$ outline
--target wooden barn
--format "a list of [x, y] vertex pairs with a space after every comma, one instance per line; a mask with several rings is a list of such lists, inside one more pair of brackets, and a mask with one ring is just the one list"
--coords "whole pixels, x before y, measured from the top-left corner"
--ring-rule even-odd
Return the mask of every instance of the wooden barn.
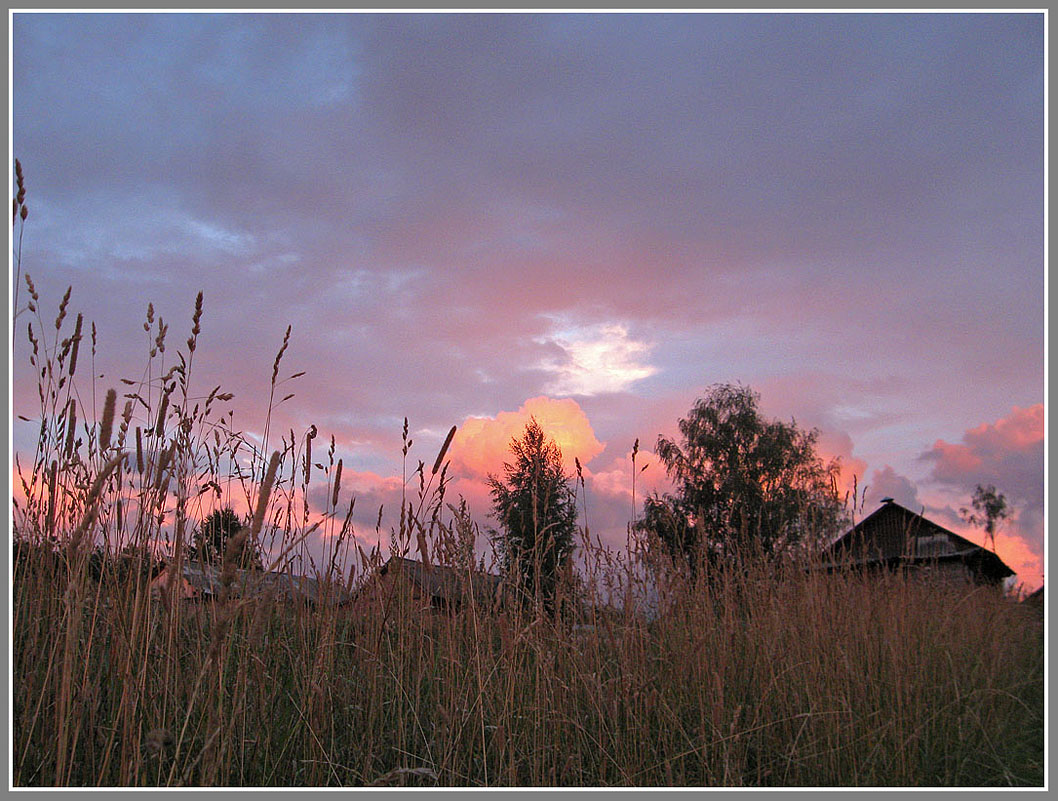
[[472, 598], [479, 607], [491, 609], [501, 601], [502, 581], [501, 576], [476, 570], [464, 571], [453, 567], [429, 564], [393, 555], [362, 585], [356, 596], [354, 603], [363, 610], [383, 609], [401, 593], [405, 594], [412, 607], [423, 611], [456, 612]]
[[[228, 594], [230, 598], [256, 597], [286, 602], [296, 601], [314, 604], [327, 603], [346, 604], [352, 599], [337, 583], [329, 588], [322, 582], [307, 576], [297, 576], [282, 572], [271, 572], [247, 570], [237, 570], [235, 580], [229, 588]], [[207, 601], [217, 599], [221, 593], [221, 566], [186, 560], [182, 566], [177, 594], [181, 599]], [[151, 596], [159, 598], [168, 589], [175, 576], [174, 566], [169, 564], [151, 581]]]
[[994, 552], [974, 543], [896, 503], [890, 498], [884, 498], [882, 506], [825, 549], [824, 556], [828, 566], [848, 565], [869, 569], [906, 569], [926, 574], [967, 580], [983, 584], [998, 584], [1015, 573]]

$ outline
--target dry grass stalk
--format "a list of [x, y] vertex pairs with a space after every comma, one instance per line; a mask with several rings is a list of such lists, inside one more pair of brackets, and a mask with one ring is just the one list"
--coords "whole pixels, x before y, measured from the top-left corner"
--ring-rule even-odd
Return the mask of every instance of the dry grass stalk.
[[[753, 558], [698, 583], [643, 543], [619, 558], [583, 532], [579, 584], [568, 574], [561, 593], [566, 616], [534, 616], [466, 590], [445, 610], [398, 581], [345, 606], [242, 597], [226, 603], [180, 602], [176, 593], [151, 602], [152, 548], [183, 559], [165, 539], [205, 515], [213, 493], [195, 494], [198, 483], [223, 488], [239, 480], [234, 468], [246, 454], [254, 460], [246, 486], [253, 501], [250, 523], [227, 544], [222, 570], [224, 587], [234, 587], [236, 557], [270, 525], [278, 537], [267, 570], [290, 570], [294, 555], [337, 514], [337, 470], [323, 519], [311, 523], [280, 515], [303, 469], [292, 442], [263, 459], [229, 423], [173, 403], [180, 424], [166, 441], [157, 423], [159, 406], [137, 406], [122, 422], [137, 426], [137, 464], [119, 453], [107, 461], [66, 459], [73, 392], [67, 384], [42, 410], [42, 433], [15, 517], [16, 531], [33, 533], [18, 542], [12, 590], [12, 774], [15, 785], [163, 785], [294, 786], [423, 783], [447, 786], [635, 786], [1042, 785], [1044, 654], [1040, 619], [993, 591], [848, 572], [830, 575]], [[398, 543], [414, 535], [434, 574], [474, 577], [481, 572], [470, 511], [443, 503], [451, 431], [429, 474], [419, 467], [419, 502], [402, 504]], [[336, 554], [355, 543], [362, 573], [341, 577], [352, 585], [384, 561], [379, 549], [362, 548], [352, 534], [353, 498], [336, 539], [325, 579], [342, 572]], [[43, 341], [36, 352], [57, 387], [56, 347]], [[169, 387], [155, 372], [140, 394], [159, 400]], [[304, 482], [310, 478], [312, 428], [305, 444]], [[173, 477], [176, 499], [157, 492]], [[405, 427], [403, 457], [412, 446]]]
[[446, 438], [436, 458], [431, 471], [431, 475], [436, 475], [441, 466], [441, 465], [455, 435], [457, 428], [456, 426], [452, 426], [448, 433]]
[[79, 549], [85, 537], [94, 523], [99, 513], [99, 502], [105, 483], [124, 460], [126, 454], [118, 453], [106, 462], [95, 478], [85, 498], [82, 506], [84, 511], [80, 522], [69, 537], [69, 548], [74, 551]]
[[104, 407], [99, 436], [99, 448], [101, 453], [105, 453], [109, 449], [116, 409], [116, 401], [117, 397], [115, 389], [109, 389], [105, 399]]
[[64, 455], [66, 459], [70, 459], [73, 452], [74, 440], [76, 432], [77, 415], [76, 410], [76, 400], [70, 399], [67, 409], [67, 432], [64, 450]]
[[337, 464], [334, 481], [331, 503], [332, 508], [337, 507], [341, 483], [341, 479], [343, 467], [343, 460], [339, 459]]
[[76, 370], [79, 346], [82, 336], [83, 315], [78, 313], [74, 334], [72, 338], [72, 347], [69, 364], [69, 375], [73, 378]]

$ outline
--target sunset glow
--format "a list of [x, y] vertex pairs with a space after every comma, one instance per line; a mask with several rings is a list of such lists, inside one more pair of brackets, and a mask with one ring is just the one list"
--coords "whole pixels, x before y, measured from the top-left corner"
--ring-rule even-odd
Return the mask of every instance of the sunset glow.
[[535, 418], [549, 438], [553, 439], [562, 451], [563, 466], [567, 472], [572, 473], [577, 459], [585, 466], [604, 449], [604, 444], [598, 441], [587, 417], [576, 401], [570, 398], [559, 400], [541, 396], [527, 400], [516, 412], [502, 411], [493, 418], [468, 417], [458, 429], [451, 450], [453, 465], [459, 473], [470, 477], [483, 478], [490, 474], [502, 475], [504, 463], [510, 461], [510, 443], [521, 436], [530, 418]]
[[[12, 150], [26, 171], [28, 219], [13, 230], [21, 239], [21, 291], [12, 352], [12, 452], [33, 453], [41, 414], [27, 324], [49, 336], [62, 293], [72, 286], [70, 309], [96, 325], [95, 361], [77, 375], [81, 405], [98, 411], [107, 390], [158, 376], [178, 362], [199, 290], [205, 294], [200, 341], [190, 373], [192, 404], [222, 384], [236, 428], [270, 451], [318, 426], [314, 463], [334, 440], [333, 463], [343, 459], [341, 515], [353, 497], [357, 543], [386, 546], [421, 460], [428, 471], [453, 424], [446, 500], [466, 499], [477, 522], [493, 525], [486, 477], [502, 473], [511, 442], [534, 417], [559, 446], [569, 476], [579, 459], [591, 531], [618, 549], [645, 496], [671, 488], [653, 448], [715, 383], [742, 383], [760, 393], [763, 414], [819, 431], [819, 454], [841, 460], [840, 491], [860, 493], [862, 518], [887, 496], [980, 543], [984, 537], [959, 517], [977, 484], [993, 484], [1012, 504], [995, 546], [1029, 589], [1044, 582], [1045, 501], [1043, 16], [1036, 14], [26, 14], [13, 15]], [[313, 522], [326, 513], [333, 471], [315, 470], [307, 495]], [[148, 302], [171, 329], [166, 351], [147, 364], [154, 334], [143, 331]], [[40, 322], [26, 310], [27, 272], [41, 296]], [[308, 546], [324, 554], [334, 532], [325, 525]], [[288, 324], [293, 330], [272, 388], [269, 381]], [[402, 455], [404, 418], [414, 445]], [[631, 456], [638, 439], [634, 503]]]

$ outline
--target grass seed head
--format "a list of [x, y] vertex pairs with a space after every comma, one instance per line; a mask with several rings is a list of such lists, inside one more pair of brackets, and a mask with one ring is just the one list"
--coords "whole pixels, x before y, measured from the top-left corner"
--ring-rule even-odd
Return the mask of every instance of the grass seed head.
[[79, 346], [82, 335], [83, 315], [78, 312], [74, 334], [72, 338], [72, 349], [70, 357], [69, 370], [69, 374], [72, 378], [76, 369]]
[[15, 165], [17, 192], [16, 201], [20, 206], [24, 201], [26, 193], [23, 169], [19, 159], [16, 158]]
[[73, 450], [74, 440], [76, 429], [76, 422], [77, 418], [76, 411], [76, 401], [72, 398], [69, 403], [67, 417], [67, 435], [64, 450], [64, 454], [67, 459], [71, 457]]
[[72, 286], [67, 288], [67, 289], [60, 303], [58, 315], [55, 321], [55, 328], [57, 332], [60, 329], [67, 313], [67, 308], [70, 298], [72, 290]]
[[279, 367], [284, 353], [288, 346], [291, 332], [291, 326], [288, 325], [280, 348], [274, 362], [271, 382], [274, 387], [277, 379]]
[[101, 452], [105, 452], [110, 447], [110, 443], [115, 415], [117, 394], [113, 388], [107, 391], [100, 431], [99, 447]]
[[339, 459], [337, 466], [335, 477], [332, 500], [332, 507], [337, 507], [339, 495], [343, 465], [343, 460]]
[[447, 452], [456, 432], [457, 428], [456, 426], [452, 426], [440, 450], [433, 466], [431, 474], [436, 475]]

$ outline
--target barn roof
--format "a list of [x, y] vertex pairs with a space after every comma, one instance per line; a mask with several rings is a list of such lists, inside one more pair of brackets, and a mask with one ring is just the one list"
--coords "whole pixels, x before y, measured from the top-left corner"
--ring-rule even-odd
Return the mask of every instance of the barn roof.
[[463, 571], [450, 566], [428, 564], [394, 555], [379, 569], [379, 575], [383, 576], [392, 570], [398, 570], [405, 576], [417, 584], [423, 592], [433, 598], [446, 601], [459, 601], [469, 578], [475, 600], [479, 603], [492, 603], [500, 589], [503, 578], [494, 574], [477, 571]]
[[[278, 600], [307, 600], [313, 604], [336, 599], [339, 604], [348, 602], [348, 594], [339, 587], [329, 595], [326, 584], [308, 576], [294, 575], [283, 572], [271, 572], [248, 570], [237, 570], [235, 580], [229, 589], [229, 597], [247, 597], [252, 596], [269, 597]], [[217, 597], [222, 591], [221, 566], [186, 560], [181, 567], [186, 590], [190, 590], [194, 596], [204, 598]], [[160, 584], [167, 583], [171, 564], [154, 581]]]
[[824, 557], [835, 560], [851, 558], [855, 563], [874, 564], [903, 562], [946, 561], [961, 561], [989, 579], [999, 580], [1015, 573], [995, 553], [894, 502], [887, 498], [880, 508], [864, 519], [824, 550]]

